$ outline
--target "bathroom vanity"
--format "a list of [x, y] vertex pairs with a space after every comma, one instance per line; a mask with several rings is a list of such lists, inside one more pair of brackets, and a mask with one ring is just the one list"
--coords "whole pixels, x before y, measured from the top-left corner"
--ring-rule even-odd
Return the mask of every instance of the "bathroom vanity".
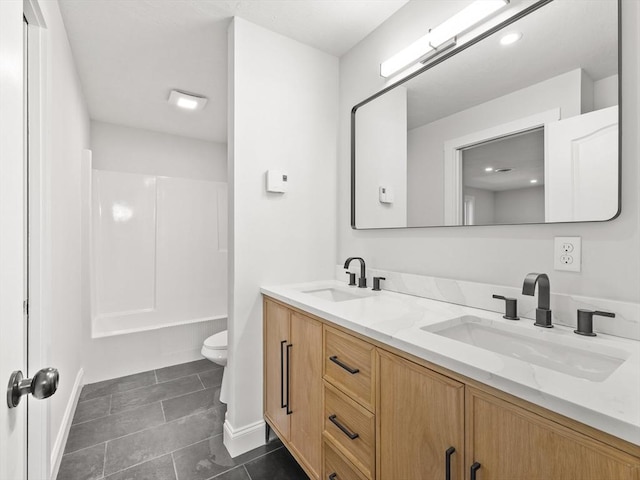
[[[569, 328], [535, 329], [532, 320], [524, 318], [517, 323], [505, 320], [497, 313], [391, 292], [373, 292], [332, 282], [318, 282], [302, 285], [264, 288], [264, 391], [265, 419], [311, 478], [334, 480], [474, 479], [491, 480], [535, 478], [613, 480], [640, 479], [640, 342], [601, 335], [593, 339], [574, 335]], [[516, 339], [523, 333], [542, 345], [560, 345], [559, 368], [533, 361], [465, 342], [459, 332], [470, 327]], [[581, 352], [591, 352], [595, 363], [575, 356]]]

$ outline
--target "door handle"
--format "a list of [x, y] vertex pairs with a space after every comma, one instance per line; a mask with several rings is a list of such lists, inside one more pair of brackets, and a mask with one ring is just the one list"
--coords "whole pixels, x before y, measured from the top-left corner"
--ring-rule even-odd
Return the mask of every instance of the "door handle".
[[481, 468], [481, 464], [479, 462], [475, 462], [471, 465], [470, 470], [470, 480], [476, 480], [476, 475], [477, 471]]
[[451, 457], [453, 453], [455, 453], [456, 449], [452, 446], [447, 449], [445, 453], [445, 479], [447, 480], [451, 480]]
[[286, 398], [286, 414], [290, 416], [293, 412], [290, 408], [290, 352], [293, 345], [289, 343], [286, 347], [286, 360], [287, 364], [286, 375], [286, 391], [287, 389]]
[[281, 408], [285, 408], [286, 404], [284, 398], [284, 378], [285, 374], [284, 369], [284, 353], [283, 348], [287, 341], [288, 340], [282, 340], [280, 343], [280, 367], [281, 375], [280, 379], [281, 387]]
[[59, 381], [59, 373], [57, 369], [53, 368], [45, 368], [40, 370], [31, 378], [24, 379], [22, 372], [18, 370], [13, 372], [10, 378], [7, 390], [7, 404], [9, 408], [14, 408], [19, 404], [23, 395], [31, 394], [38, 399], [46, 399], [53, 395], [57, 390]]

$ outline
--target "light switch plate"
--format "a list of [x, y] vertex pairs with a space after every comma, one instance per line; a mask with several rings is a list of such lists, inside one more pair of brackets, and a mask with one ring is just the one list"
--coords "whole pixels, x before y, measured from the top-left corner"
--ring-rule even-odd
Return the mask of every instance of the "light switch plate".
[[581, 237], [555, 237], [554, 246], [554, 269], [560, 271], [564, 271], [581, 272]]

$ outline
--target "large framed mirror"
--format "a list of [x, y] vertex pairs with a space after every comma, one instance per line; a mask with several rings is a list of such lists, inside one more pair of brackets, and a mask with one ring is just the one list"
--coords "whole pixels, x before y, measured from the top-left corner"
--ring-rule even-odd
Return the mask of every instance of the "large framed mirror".
[[[536, 2], [530, 1], [518, 13], [355, 106], [352, 111], [351, 227], [362, 229], [606, 221], [615, 218], [620, 211], [620, 0], [544, 0]], [[508, 33], [519, 41], [504, 45]]]

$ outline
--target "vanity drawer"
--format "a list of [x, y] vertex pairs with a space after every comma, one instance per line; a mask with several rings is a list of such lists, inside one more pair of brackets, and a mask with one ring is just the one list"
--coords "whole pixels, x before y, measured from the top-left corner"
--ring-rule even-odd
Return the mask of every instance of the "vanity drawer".
[[324, 406], [323, 433], [340, 451], [350, 461], [369, 478], [374, 478], [375, 466], [375, 416], [356, 402], [325, 381], [324, 394]]
[[324, 461], [323, 480], [367, 480], [367, 478], [361, 473], [332, 446], [330, 442], [325, 439], [323, 443], [323, 454]]
[[325, 326], [324, 337], [324, 378], [339, 388], [371, 411], [374, 411], [375, 399], [374, 371], [375, 359], [375, 350], [374, 346], [355, 337], [332, 328]]

